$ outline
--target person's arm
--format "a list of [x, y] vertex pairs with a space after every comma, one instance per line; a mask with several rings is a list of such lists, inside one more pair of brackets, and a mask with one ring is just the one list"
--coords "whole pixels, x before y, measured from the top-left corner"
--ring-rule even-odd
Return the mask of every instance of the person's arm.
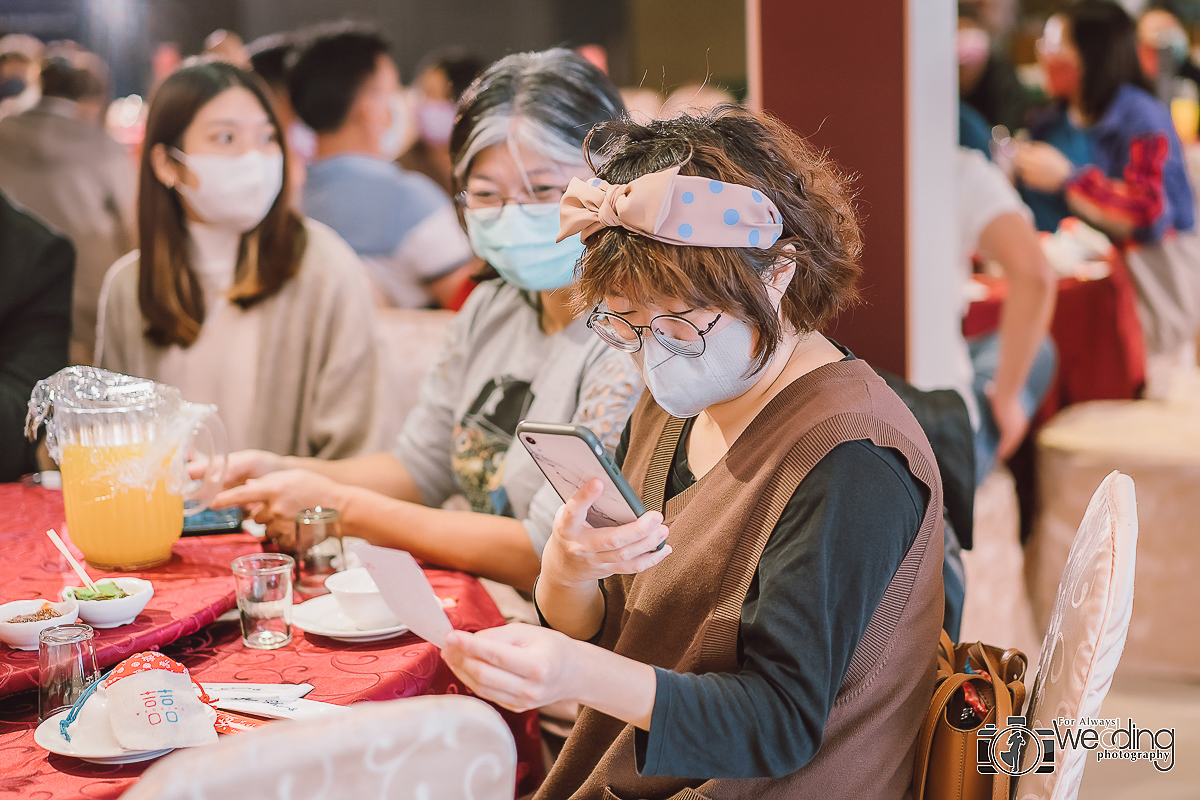
[[1164, 168], [1169, 156], [1169, 139], [1162, 133], [1152, 132], [1131, 138], [1129, 146], [1129, 159], [1120, 179], [1109, 178], [1096, 167], [1090, 166], [1077, 171], [1065, 185], [1067, 203], [1072, 212], [1118, 241], [1130, 238], [1137, 229], [1153, 227], [1162, 215], [1165, 207]]
[[516, 623], [473, 633], [454, 631], [449, 634], [442, 656], [455, 674], [476, 693], [514, 711], [522, 712], [550, 705], [563, 699], [572, 700], [644, 730], [649, 728], [655, 703], [656, 677], [653, 667], [593, 645], [575, 640], [550, 629]]
[[1043, 253], [1034, 228], [1022, 213], [1013, 211], [996, 216], [984, 229], [979, 238], [979, 251], [999, 263], [1007, 280], [1008, 294], [1002, 307], [999, 330], [1000, 354], [990, 399], [1000, 435], [998, 457], [1002, 460], [1010, 456], [1025, 436], [1029, 421], [1019, 399], [1041, 344], [1048, 334], [1055, 304], [1057, 277]]
[[403, 466], [387, 453], [333, 462], [306, 459], [293, 461], [309, 468], [274, 471], [223, 492], [213, 499], [212, 508], [239, 506], [249, 509], [254, 520], [279, 533], [291, 532], [298, 511], [318, 505], [339, 510], [343, 534], [360, 537], [374, 544], [403, 549], [416, 557], [439, 565], [486, 577], [528, 592], [539, 572], [539, 560], [521, 521], [507, 517], [473, 512], [452, 511], [424, 506], [418, 498], [406, 500], [390, 497], [371, 488], [341, 483], [327, 475], [339, 476], [381, 486], [381, 475], [394, 482], [391, 489], [416, 488]]
[[[42, 248], [17, 262], [20, 266], [6, 270], [6, 292], [18, 300], [0, 306], [9, 306], [0, 319], [0, 481], [16, 480], [25, 470], [34, 468], [33, 446], [25, 437], [24, 426], [30, 395], [36, 382], [47, 377], [67, 365], [71, 320], [71, 302], [75, 256], [74, 248], [67, 239], [40, 232]], [[6, 216], [16, 219], [17, 213], [8, 208]]]

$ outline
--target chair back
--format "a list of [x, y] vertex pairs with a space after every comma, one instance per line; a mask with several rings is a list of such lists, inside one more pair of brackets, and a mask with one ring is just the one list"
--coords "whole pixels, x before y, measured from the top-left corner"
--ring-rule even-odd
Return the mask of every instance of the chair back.
[[422, 309], [377, 309], [377, 328], [380, 345], [382, 407], [384, 411], [377, 435], [376, 445], [389, 451], [393, 448], [407, 416], [418, 404], [421, 385], [442, 349], [447, 327], [456, 314], [450, 311]]
[[[1071, 547], [1041, 651], [1038, 671], [1025, 717], [1029, 729], [1052, 729], [1055, 718], [1098, 717], [1122, 654], [1132, 614], [1137, 523], [1134, 483], [1130, 477], [1115, 471], [1107, 476], [1093, 495]], [[1015, 800], [1073, 800], [1077, 795], [1089, 751], [1083, 748], [1068, 748], [1057, 754], [1057, 766], [1052, 772], [1032, 771], [1017, 780]], [[1029, 769], [1039, 753], [1038, 747], [1025, 747], [1021, 770]]]
[[251, 732], [224, 737], [215, 745], [178, 750], [157, 763], [123, 796], [127, 800], [359, 800], [512, 800], [515, 790], [516, 749], [511, 732], [499, 714], [483, 701], [462, 696], [446, 695], [357, 704], [339, 715], [303, 722], [279, 722]]

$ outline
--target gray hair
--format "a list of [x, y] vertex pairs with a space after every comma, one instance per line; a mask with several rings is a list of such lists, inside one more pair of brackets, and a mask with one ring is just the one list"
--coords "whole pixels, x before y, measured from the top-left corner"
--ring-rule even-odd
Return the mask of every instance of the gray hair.
[[[519, 166], [518, 146], [533, 151], [554, 162], [573, 166], [585, 163], [582, 150], [587, 133], [594, 125], [620, 116], [625, 110], [620, 94], [603, 72], [569, 49], [556, 49], [510, 55], [493, 64], [463, 93], [449, 144], [455, 179], [461, 186], [476, 156], [487, 147], [506, 144]], [[597, 149], [602, 142], [592, 142]]]

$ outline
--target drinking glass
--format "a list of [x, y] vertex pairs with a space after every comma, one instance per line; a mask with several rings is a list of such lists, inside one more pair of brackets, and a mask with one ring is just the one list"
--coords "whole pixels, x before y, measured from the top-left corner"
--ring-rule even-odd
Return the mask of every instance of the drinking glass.
[[275, 553], [243, 555], [232, 562], [232, 570], [236, 580], [236, 593], [244, 646], [256, 649], [276, 649], [291, 642], [292, 580], [295, 561], [290, 555]]
[[338, 570], [334, 564], [343, 562], [343, 551], [340, 527], [340, 516], [338, 510], [318, 507], [301, 511], [296, 518], [296, 557], [298, 562], [297, 577], [298, 588], [303, 592], [324, 591], [324, 579]]
[[94, 631], [89, 625], [81, 623], [70, 623], [44, 629], [39, 635], [39, 720], [43, 721], [62, 710], [70, 708], [84, 691], [99, 678], [99, 671], [96, 664], [93, 639]]

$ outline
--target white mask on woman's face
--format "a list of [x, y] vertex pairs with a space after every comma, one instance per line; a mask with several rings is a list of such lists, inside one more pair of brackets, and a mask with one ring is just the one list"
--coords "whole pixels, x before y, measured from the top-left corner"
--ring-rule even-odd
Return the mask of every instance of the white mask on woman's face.
[[180, 181], [175, 186], [193, 212], [205, 223], [227, 227], [242, 233], [255, 228], [265, 217], [275, 202], [281, 190], [283, 177], [283, 157], [281, 153], [268, 154], [258, 150], [251, 150], [239, 156], [230, 156], [210, 154], [185, 154], [175, 150], [174, 156], [186, 166], [198, 181], [198, 187], [191, 187]]

